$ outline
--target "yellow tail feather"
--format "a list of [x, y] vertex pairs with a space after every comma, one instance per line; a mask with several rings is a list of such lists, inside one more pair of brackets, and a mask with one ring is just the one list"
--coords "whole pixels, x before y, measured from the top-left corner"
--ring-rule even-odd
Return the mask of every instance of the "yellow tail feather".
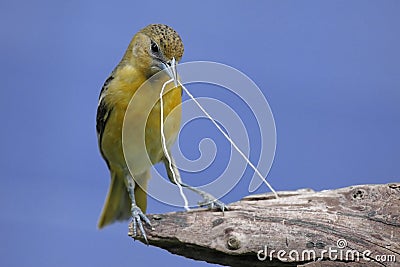
[[111, 176], [111, 183], [103, 209], [98, 223], [98, 228], [100, 229], [116, 221], [128, 220], [131, 216], [130, 210], [131, 206], [131, 201], [124, 182], [124, 177], [118, 176], [116, 172], [112, 172]]

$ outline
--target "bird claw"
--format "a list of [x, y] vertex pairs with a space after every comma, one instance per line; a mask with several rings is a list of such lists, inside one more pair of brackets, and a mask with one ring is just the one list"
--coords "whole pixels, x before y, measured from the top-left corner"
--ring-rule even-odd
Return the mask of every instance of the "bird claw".
[[203, 201], [199, 202], [199, 206], [204, 207], [209, 207], [207, 208], [212, 209], [216, 208], [222, 211], [223, 212], [226, 210], [228, 210], [227, 206], [221, 201], [217, 199], [211, 195], [206, 193], [205, 193], [201, 196], [203, 196]]
[[132, 220], [131, 224], [133, 229], [133, 235], [131, 236], [136, 237], [137, 235], [137, 229], [138, 227], [141, 234], [145, 240], [147, 244], [149, 244], [147, 238], [143, 225], [142, 221], [144, 221], [148, 226], [152, 227], [150, 220], [147, 217], [141, 210], [139, 207], [133, 204], [131, 209], [132, 215]]

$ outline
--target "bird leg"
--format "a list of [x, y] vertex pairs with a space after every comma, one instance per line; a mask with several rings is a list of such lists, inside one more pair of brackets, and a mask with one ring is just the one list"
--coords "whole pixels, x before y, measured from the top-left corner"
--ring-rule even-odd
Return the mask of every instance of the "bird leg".
[[176, 166], [174, 158], [169, 153], [171, 160], [172, 170], [175, 175], [176, 181], [175, 183], [174, 177], [171, 171], [168, 159], [165, 156], [163, 159], [164, 164], [166, 168], [168, 177], [170, 181], [171, 182], [175, 184], [178, 183], [183, 187], [184, 187], [200, 195], [203, 199], [203, 201], [200, 201], [199, 204], [202, 207], [206, 206], [212, 209], [216, 208], [221, 210], [223, 212], [227, 209], [226, 205], [222, 202], [210, 194], [206, 192], [189, 185], [183, 183], [181, 179], [179, 170]]
[[152, 227], [150, 220], [147, 217], [142, 211], [136, 204], [134, 192], [135, 187], [135, 183], [133, 178], [129, 175], [125, 176], [127, 188], [131, 201], [132, 227], [133, 225], [133, 237], [137, 237], [137, 228], [139, 228], [139, 230], [144, 238], [147, 244], [148, 244], [147, 236], [146, 235], [142, 222], [143, 220], [148, 226]]

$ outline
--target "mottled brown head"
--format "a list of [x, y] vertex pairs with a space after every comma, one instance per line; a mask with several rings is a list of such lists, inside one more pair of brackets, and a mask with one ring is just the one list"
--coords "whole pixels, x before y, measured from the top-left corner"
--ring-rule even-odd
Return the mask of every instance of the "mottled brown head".
[[175, 58], [178, 63], [181, 59], [184, 51], [184, 47], [181, 38], [175, 30], [168, 26], [163, 24], [151, 24], [141, 30], [140, 32], [146, 35], [158, 45], [159, 49], [161, 49], [165, 57], [169, 59]]
[[176, 72], [176, 63], [181, 60], [184, 50], [182, 41], [177, 32], [167, 25], [159, 24], [151, 24], [136, 33], [131, 42], [124, 56], [119, 65], [119, 67], [129, 65], [142, 74], [147, 77], [150, 77], [160, 71], [166, 70], [169, 76], [175, 80], [177, 76], [172, 74]]

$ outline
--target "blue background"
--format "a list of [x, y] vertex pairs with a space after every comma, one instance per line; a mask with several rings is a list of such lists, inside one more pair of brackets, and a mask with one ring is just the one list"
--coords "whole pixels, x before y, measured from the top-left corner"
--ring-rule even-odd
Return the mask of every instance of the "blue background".
[[[400, 65], [400, 1], [242, 1], [234, 4], [230, 2], [202, 1], [198, 4], [169, 1], [111, 1], [16, 1], [0, 2], [0, 67], [1, 161], [0, 204], [1, 266], [142, 266], [169, 265], [203, 266], [208, 264], [179, 257], [154, 247], [148, 247], [127, 237], [127, 223], [119, 223], [100, 231], [95, 228], [108, 187], [109, 177], [107, 168], [98, 151], [95, 130], [95, 116], [98, 94], [103, 83], [122, 56], [133, 34], [149, 23], [166, 23], [178, 31], [185, 44], [184, 62], [195, 60], [207, 60], [225, 63], [242, 71], [252, 78], [263, 91], [275, 115], [278, 141], [275, 160], [268, 178], [276, 189], [285, 190], [309, 187], [316, 190], [337, 188], [357, 184], [398, 182], [400, 170]], [[247, 194], [248, 179], [222, 199], [226, 202], [236, 201]], [[180, 209], [150, 200], [148, 213], [161, 213]], [[196, 157], [197, 145], [182, 137], [183, 146]], [[219, 134], [209, 125], [211, 136]], [[269, 191], [264, 185], [257, 192]], [[253, 174], [249, 169], [245, 174], [249, 177]]]

